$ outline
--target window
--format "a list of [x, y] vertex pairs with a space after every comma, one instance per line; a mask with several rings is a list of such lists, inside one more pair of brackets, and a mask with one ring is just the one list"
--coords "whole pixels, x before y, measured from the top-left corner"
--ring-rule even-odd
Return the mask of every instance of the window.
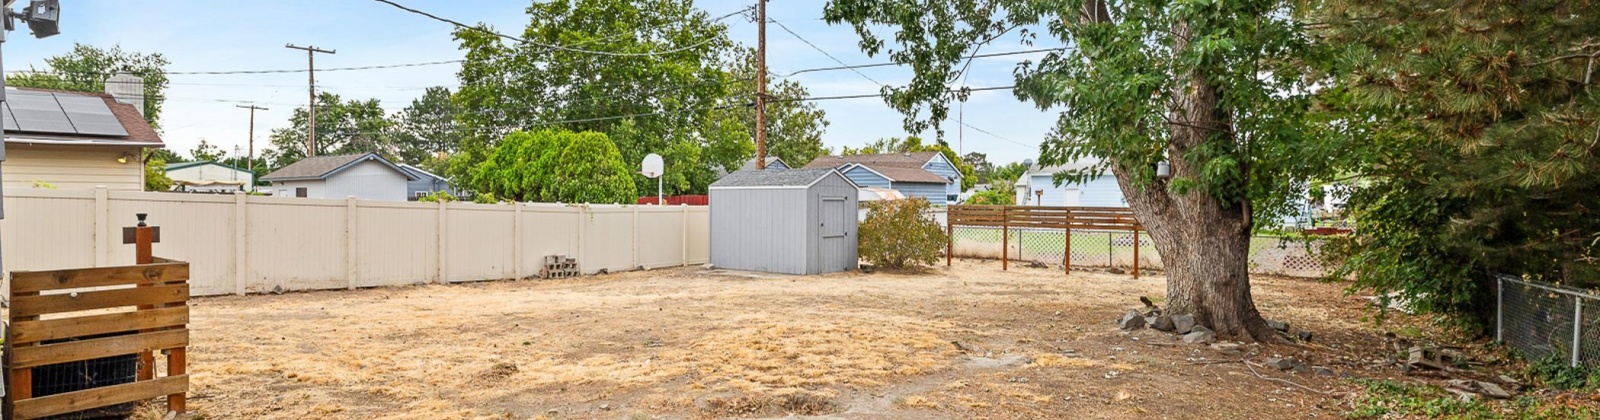
[[297, 187], [295, 190], [295, 197], [303, 198], [308, 196], [308, 187]]
[[418, 199], [425, 197], [430, 193], [426, 191], [417, 191], [415, 192], [414, 193], [414, 198], [420, 198]]

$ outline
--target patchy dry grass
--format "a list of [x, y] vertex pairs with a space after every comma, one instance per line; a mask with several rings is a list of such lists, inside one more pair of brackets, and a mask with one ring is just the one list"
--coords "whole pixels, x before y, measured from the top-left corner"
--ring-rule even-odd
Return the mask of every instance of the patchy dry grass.
[[[822, 276], [752, 276], [684, 268], [551, 281], [520, 281], [195, 299], [190, 354], [191, 407], [213, 418], [368, 418], [393, 419], [544, 418], [711, 418], [824, 414], [855, 418], [1237, 418], [1336, 417], [1345, 409], [1340, 401], [1254, 377], [1238, 363], [1196, 364], [1190, 361], [1225, 357], [1205, 347], [1173, 345], [1169, 336], [1117, 332], [1111, 320], [1137, 304], [1139, 295], [1161, 296], [1162, 278], [1024, 269], [1001, 271], [995, 262], [966, 262], [916, 273], [844, 273]], [[1359, 321], [1363, 299], [1342, 295], [1339, 285], [1292, 279], [1256, 278], [1252, 287], [1265, 314], [1315, 331], [1319, 340], [1308, 346], [1247, 346], [1252, 356], [1286, 354], [1363, 376], [1379, 377], [1396, 372], [1362, 370], [1360, 361], [1386, 355], [1381, 331]], [[1272, 372], [1275, 376], [1320, 389], [1352, 386], [1330, 378]]]

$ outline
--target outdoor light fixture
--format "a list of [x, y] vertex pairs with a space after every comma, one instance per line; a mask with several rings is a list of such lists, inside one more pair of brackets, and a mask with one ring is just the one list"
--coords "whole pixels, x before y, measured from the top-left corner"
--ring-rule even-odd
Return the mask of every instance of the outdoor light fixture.
[[140, 157], [132, 153], [125, 152], [116, 159], [117, 163], [125, 164], [131, 161], [138, 161]]

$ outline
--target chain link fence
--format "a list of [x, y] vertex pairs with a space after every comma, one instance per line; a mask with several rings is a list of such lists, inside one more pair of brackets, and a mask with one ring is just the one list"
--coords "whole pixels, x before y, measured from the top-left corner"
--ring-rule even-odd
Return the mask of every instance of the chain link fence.
[[[953, 228], [953, 257], [996, 259], [1002, 258], [1002, 243], [1009, 247], [1005, 254], [1014, 261], [1040, 262], [1054, 266], [1062, 265], [1067, 248], [1065, 232], [1060, 229], [1011, 228], [1006, 241], [1002, 241], [1002, 228], [960, 226]], [[1314, 253], [1321, 242], [1270, 236], [1258, 236], [1252, 239], [1250, 246], [1250, 269], [1252, 273], [1302, 277], [1321, 277], [1326, 269]], [[1075, 267], [1131, 267], [1135, 257], [1133, 232], [1123, 231], [1073, 230], [1071, 238], [1071, 264]], [[1140, 269], [1163, 269], [1163, 263], [1147, 233], [1138, 235], [1138, 259]]]
[[1497, 320], [1496, 337], [1498, 341], [1518, 350], [1529, 360], [1541, 360], [1552, 357], [1566, 361], [1572, 366], [1600, 367], [1600, 297], [1584, 291], [1502, 275], [1498, 277]]

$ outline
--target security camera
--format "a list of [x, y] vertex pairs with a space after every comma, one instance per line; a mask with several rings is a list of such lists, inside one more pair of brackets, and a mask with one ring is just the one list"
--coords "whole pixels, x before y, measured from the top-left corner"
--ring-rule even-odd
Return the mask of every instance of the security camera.
[[29, 6], [23, 14], [23, 18], [36, 38], [43, 38], [59, 34], [59, 27], [60, 7], [59, 0], [31, 0]]

